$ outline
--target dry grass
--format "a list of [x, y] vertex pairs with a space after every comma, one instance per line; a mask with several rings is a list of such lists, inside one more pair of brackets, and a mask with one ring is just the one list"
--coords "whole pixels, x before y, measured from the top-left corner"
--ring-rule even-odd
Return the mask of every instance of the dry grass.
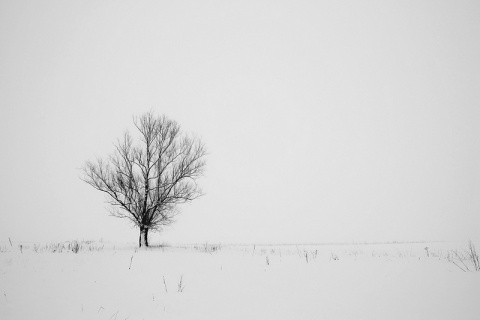
[[[32, 250], [36, 253], [45, 253], [43, 252], [57, 253], [68, 252], [77, 253], [81, 251], [101, 251], [105, 248], [103, 244], [98, 244], [92, 241], [75, 241], [57, 242], [47, 243], [43, 245], [38, 243], [34, 243], [33, 245], [23, 244], [18, 244], [18, 250], [22, 253], [28, 250]], [[5, 246], [0, 247], [0, 252], [7, 252], [9, 248]]]

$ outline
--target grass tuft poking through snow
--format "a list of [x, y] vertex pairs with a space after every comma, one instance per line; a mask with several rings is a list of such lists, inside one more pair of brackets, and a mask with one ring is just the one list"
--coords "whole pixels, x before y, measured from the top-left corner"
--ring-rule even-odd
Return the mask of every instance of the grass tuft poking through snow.
[[455, 249], [450, 251], [447, 255], [447, 260], [451, 262], [461, 270], [464, 272], [471, 271], [480, 271], [480, 266], [479, 257], [476, 251], [476, 248], [473, 242], [470, 240], [468, 243], [468, 248], [462, 253]]
[[476, 250], [475, 246], [471, 240], [469, 242], [468, 252], [467, 252], [471, 262], [472, 262], [474, 270], [476, 271], [480, 271], [480, 266], [479, 257], [476, 251]]
[[177, 292], [183, 292], [183, 291], [185, 288], [185, 284], [183, 282], [183, 275], [181, 275], [180, 279], [177, 286]]

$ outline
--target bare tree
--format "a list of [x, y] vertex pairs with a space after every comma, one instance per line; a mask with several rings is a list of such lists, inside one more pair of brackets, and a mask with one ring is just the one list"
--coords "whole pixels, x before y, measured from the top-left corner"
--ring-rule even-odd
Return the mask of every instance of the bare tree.
[[199, 197], [202, 193], [196, 181], [204, 172], [206, 151], [204, 144], [197, 138], [186, 135], [181, 132], [178, 124], [164, 116], [156, 116], [150, 112], [134, 118], [134, 123], [140, 134], [140, 141], [135, 143], [128, 131], [115, 145], [115, 151], [105, 160], [99, 158], [96, 162], [87, 161], [83, 169], [84, 175], [81, 179], [96, 189], [106, 193], [107, 201], [111, 206], [111, 214], [116, 217], [129, 219], [140, 229], [139, 246], [148, 246], [148, 234], [150, 230], [160, 230], [174, 221], [174, 217], [178, 212], [176, 208], [178, 204], [189, 202]]

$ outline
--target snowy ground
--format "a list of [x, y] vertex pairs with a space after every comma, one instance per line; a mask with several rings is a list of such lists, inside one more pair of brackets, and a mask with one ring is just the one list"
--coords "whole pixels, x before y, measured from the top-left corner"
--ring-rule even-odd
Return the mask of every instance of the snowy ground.
[[464, 255], [467, 244], [431, 243], [284, 246], [195, 246], [152, 248], [139, 250], [134, 247], [99, 243], [80, 243], [78, 254], [71, 251], [76, 247], [66, 243], [58, 248], [51, 244], [36, 246], [30, 244], [7, 243], [0, 244], [0, 319], [118, 319], [326, 319], [480, 319], [480, 272], [464, 272], [461, 268], [474, 268], [470, 261], [461, 262], [452, 250], [456, 249], [460, 257]]

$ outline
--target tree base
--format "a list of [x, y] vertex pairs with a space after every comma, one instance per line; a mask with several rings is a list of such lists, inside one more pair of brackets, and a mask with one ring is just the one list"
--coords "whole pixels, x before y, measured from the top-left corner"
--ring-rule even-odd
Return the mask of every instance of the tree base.
[[148, 241], [148, 233], [149, 229], [147, 228], [141, 227], [140, 230], [139, 243], [139, 247], [146, 246], [144, 247], [148, 247], [149, 246]]

